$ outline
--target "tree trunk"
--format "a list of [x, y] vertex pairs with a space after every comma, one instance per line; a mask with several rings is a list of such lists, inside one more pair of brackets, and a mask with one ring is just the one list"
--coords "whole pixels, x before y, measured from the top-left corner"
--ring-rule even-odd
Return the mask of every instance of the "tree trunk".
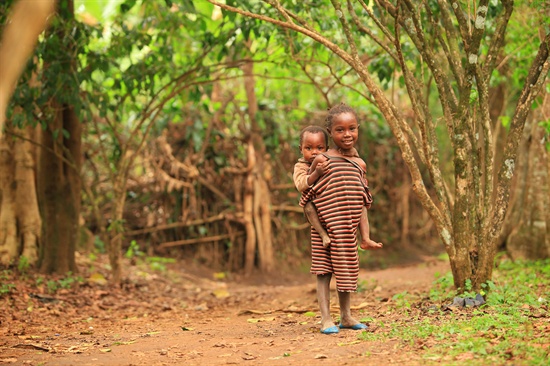
[[[53, 118], [48, 124], [48, 128], [41, 133], [41, 140], [42, 148], [38, 156], [37, 188], [41, 212], [43, 220], [43, 244], [40, 249], [40, 268], [42, 272], [63, 274], [76, 271], [75, 260], [75, 249], [79, 239], [79, 226], [81, 195], [80, 169], [81, 165], [81, 125], [72, 106], [62, 102], [55, 100], [50, 103], [53, 111]], [[74, 19], [74, 7], [73, 0], [63, 0], [58, 3], [57, 15], [60, 19], [65, 21]], [[54, 34], [61, 39], [74, 36], [65, 33], [71, 31], [62, 20], [59, 26], [53, 29]], [[74, 73], [76, 60], [72, 57], [66, 69], [66, 73]], [[68, 49], [59, 51], [66, 53], [57, 57], [66, 57], [66, 54], [75, 55], [71, 45]], [[44, 61], [45, 68], [60, 60], [48, 59]]]
[[33, 147], [27, 139], [32, 128], [28, 127], [27, 129], [17, 130], [15, 134], [20, 138], [13, 139], [8, 133], [9, 139], [0, 138], [0, 249], [0, 263], [7, 265], [16, 261], [21, 253], [28, 265], [35, 265], [38, 259], [38, 245], [40, 236], [41, 222], [36, 195]]
[[244, 215], [243, 219], [245, 224], [246, 235], [245, 252], [245, 273], [249, 276], [252, 272], [255, 264], [256, 242], [256, 232], [254, 228], [254, 220], [253, 213], [254, 207], [254, 185], [253, 168], [255, 165], [255, 152], [253, 144], [249, 140], [247, 149], [248, 165], [247, 173], [244, 180], [243, 195], [243, 211]]
[[253, 73], [253, 61], [247, 61], [242, 67], [244, 74], [244, 79], [245, 89], [248, 101], [248, 114], [251, 127], [249, 144], [253, 144], [255, 155], [254, 162], [256, 163], [251, 166], [252, 170], [250, 174], [253, 180], [252, 186], [253, 192], [253, 220], [255, 229], [256, 243], [258, 250], [259, 266], [262, 271], [271, 272], [274, 266], [271, 220], [271, 206], [270, 195], [265, 173], [269, 171], [268, 162], [265, 158], [266, 153], [265, 148], [261, 134], [261, 129], [258, 124], [256, 116], [257, 110], [257, 103], [255, 93], [255, 83]]
[[0, 139], [0, 263], [4, 265], [9, 265], [15, 260], [18, 254], [17, 231], [15, 196], [15, 192], [13, 179], [15, 168], [14, 170], [12, 147], [8, 143], [4, 135]]
[[[76, 271], [75, 260], [75, 248], [79, 238], [80, 196], [80, 170], [81, 150], [80, 141], [81, 135], [80, 126], [73, 109], [69, 106], [56, 104], [57, 110], [56, 118], [42, 134], [41, 144], [43, 145], [38, 157], [38, 193], [43, 221], [43, 244], [40, 249], [40, 270], [46, 273], [53, 273], [63, 274]], [[53, 133], [64, 129], [70, 134], [66, 139], [62, 133]]]
[[[548, 151], [545, 145], [545, 132], [543, 127], [539, 125], [538, 121], [547, 120], [548, 112], [550, 105], [550, 96], [546, 94], [542, 106], [535, 112], [533, 117], [526, 126], [527, 132], [524, 137], [526, 147], [524, 163], [525, 167], [525, 177], [515, 185], [514, 196], [518, 197], [514, 209], [517, 214], [513, 216], [513, 227], [506, 239], [506, 250], [512, 259], [533, 259], [548, 258], [550, 254], [548, 231], [549, 222], [548, 220], [550, 185], [548, 166]], [[522, 180], [529, 183], [522, 185]]]
[[24, 139], [17, 139], [15, 142], [15, 158], [14, 156], [15, 165], [16, 200], [19, 235], [22, 247], [22, 256], [25, 257], [28, 264], [33, 265], [37, 263], [38, 259], [38, 248], [40, 240], [42, 224], [38, 204], [35, 175], [35, 164], [34, 147], [28, 140], [34, 130], [31, 126], [19, 131]]
[[121, 254], [122, 250], [123, 228], [124, 228], [123, 221], [124, 208], [126, 196], [126, 175], [123, 175], [115, 182], [113, 202], [113, 218], [108, 230], [109, 234], [109, 240], [108, 251], [111, 268], [111, 283], [115, 285], [120, 285], [122, 277]]

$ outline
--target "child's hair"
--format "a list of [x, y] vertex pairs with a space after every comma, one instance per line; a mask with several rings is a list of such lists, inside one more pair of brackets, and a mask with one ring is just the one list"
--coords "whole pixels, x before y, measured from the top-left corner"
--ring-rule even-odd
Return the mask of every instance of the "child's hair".
[[328, 148], [329, 144], [329, 136], [327, 131], [323, 128], [319, 126], [311, 125], [302, 129], [302, 130], [299, 137], [299, 142], [302, 146], [304, 134], [307, 132], [312, 133], [323, 133], [325, 138], [325, 143]]
[[325, 120], [327, 130], [330, 130], [332, 128], [332, 124], [333, 120], [334, 117], [344, 113], [352, 113], [355, 117], [357, 120], [357, 115], [354, 109], [349, 106], [343, 102], [342, 102], [338, 104], [329, 109], [328, 114]]

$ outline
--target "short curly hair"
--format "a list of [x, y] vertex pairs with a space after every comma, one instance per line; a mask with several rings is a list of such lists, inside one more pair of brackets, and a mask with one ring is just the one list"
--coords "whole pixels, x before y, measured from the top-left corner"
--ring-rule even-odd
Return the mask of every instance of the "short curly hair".
[[343, 102], [340, 103], [334, 106], [329, 109], [328, 114], [325, 120], [327, 130], [331, 130], [334, 117], [344, 113], [350, 113], [354, 115], [357, 120], [357, 115], [354, 109], [352, 108], [348, 105]]
[[302, 145], [303, 141], [304, 134], [307, 132], [312, 133], [323, 133], [325, 138], [325, 143], [328, 148], [329, 144], [329, 136], [327, 130], [319, 126], [311, 125], [302, 129], [300, 133], [299, 140], [299, 144]]

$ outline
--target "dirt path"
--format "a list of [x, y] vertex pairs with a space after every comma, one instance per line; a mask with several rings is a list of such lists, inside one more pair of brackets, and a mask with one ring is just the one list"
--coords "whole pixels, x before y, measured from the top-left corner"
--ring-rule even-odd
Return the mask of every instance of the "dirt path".
[[[275, 281], [283, 284], [256, 285], [237, 279], [230, 281], [219, 281], [176, 272], [168, 278], [142, 274], [143, 278], [129, 282], [122, 290], [113, 291], [96, 285], [82, 286], [77, 291], [62, 290], [51, 296], [32, 294], [32, 288], [24, 289], [18, 284], [17, 291], [2, 301], [2, 308], [9, 310], [0, 315], [0, 364], [33, 365], [234, 365], [361, 365], [398, 364], [415, 365], [424, 363], [415, 350], [396, 339], [384, 342], [363, 341], [358, 338], [359, 332], [347, 329], [330, 336], [319, 333], [314, 276], [304, 276], [288, 280]], [[389, 324], [401, 316], [392, 310], [392, 296], [406, 291], [410, 293], [426, 291], [431, 286], [436, 272], [443, 273], [448, 271], [448, 263], [434, 260], [425, 264], [370, 272], [362, 271], [360, 275], [361, 287], [365, 290], [352, 296], [353, 315], [360, 319], [371, 319], [371, 332], [380, 331], [375, 324], [382, 322]], [[334, 319], [339, 310], [334, 307]], [[333, 304], [337, 294], [333, 291]]]

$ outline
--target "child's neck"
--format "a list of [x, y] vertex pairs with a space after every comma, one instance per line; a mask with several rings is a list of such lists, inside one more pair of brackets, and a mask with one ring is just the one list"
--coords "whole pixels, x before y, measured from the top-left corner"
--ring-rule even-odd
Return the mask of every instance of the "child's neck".
[[343, 149], [339, 147], [336, 148], [336, 149], [338, 153], [339, 153], [344, 156], [353, 156], [353, 148], [349, 149]]

